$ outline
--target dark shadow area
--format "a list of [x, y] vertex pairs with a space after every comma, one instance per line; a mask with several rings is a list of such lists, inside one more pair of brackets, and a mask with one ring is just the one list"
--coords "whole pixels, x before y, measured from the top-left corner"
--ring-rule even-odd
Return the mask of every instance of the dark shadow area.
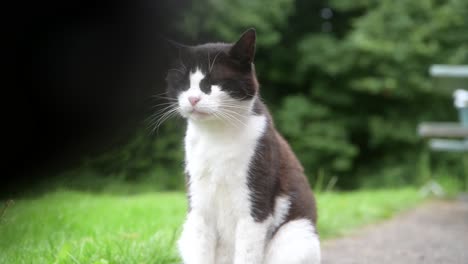
[[161, 93], [164, 88], [164, 75], [168, 57], [167, 45], [160, 36], [177, 37], [177, 33], [171, 25], [181, 14], [188, 1], [138, 1], [64, 1], [17, 2], [7, 9], [12, 18], [8, 24], [7, 53], [7, 65], [12, 72], [7, 74], [6, 83], [14, 84], [3, 86], [7, 90], [5, 109], [6, 121], [2, 122], [6, 133], [7, 146], [4, 150], [6, 169], [2, 174], [0, 193], [4, 195], [13, 194], [66, 168], [73, 166], [82, 156], [105, 151], [124, 142], [142, 122], [148, 110], [151, 95]]

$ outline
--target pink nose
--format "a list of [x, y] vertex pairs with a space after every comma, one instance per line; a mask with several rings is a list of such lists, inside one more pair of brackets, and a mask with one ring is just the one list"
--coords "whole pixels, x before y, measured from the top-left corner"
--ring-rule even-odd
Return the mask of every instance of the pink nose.
[[188, 98], [188, 99], [191, 105], [194, 106], [202, 99], [199, 97], [191, 96], [189, 97]]

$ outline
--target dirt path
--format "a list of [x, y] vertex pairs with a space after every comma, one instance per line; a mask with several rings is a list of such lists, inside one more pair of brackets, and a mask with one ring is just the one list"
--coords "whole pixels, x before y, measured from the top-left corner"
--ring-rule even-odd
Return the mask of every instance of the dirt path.
[[347, 237], [333, 240], [325, 241], [322, 247], [323, 260], [321, 264], [416, 264], [420, 263], [429, 264], [468, 264], [468, 201], [464, 200], [454, 201], [455, 202], [437, 201], [428, 203], [410, 212], [405, 213], [381, 224], [365, 228]]

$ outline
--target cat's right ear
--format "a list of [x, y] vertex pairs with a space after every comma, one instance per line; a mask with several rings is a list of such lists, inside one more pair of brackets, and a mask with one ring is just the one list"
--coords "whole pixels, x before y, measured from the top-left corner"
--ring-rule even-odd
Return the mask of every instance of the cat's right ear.
[[244, 32], [240, 38], [232, 47], [230, 51], [230, 55], [234, 58], [238, 60], [243, 63], [252, 63], [254, 59], [255, 53], [256, 36], [256, 32], [254, 28], [251, 28]]

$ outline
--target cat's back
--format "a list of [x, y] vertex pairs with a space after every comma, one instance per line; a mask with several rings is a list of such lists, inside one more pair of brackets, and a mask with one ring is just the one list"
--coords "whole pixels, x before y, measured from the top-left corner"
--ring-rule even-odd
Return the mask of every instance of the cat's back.
[[290, 197], [291, 205], [287, 220], [291, 220], [304, 218], [309, 219], [315, 224], [317, 219], [316, 204], [315, 199], [311, 189], [311, 187], [305, 174], [302, 166], [286, 140], [277, 132], [276, 133], [281, 152], [279, 179], [281, 192], [283, 192]]
[[[264, 132], [259, 140], [255, 155], [252, 160], [249, 182], [252, 192], [259, 195], [252, 195], [253, 209], [254, 214], [259, 219], [265, 219], [270, 214], [275, 215], [275, 209], [278, 205], [277, 198], [282, 197], [286, 199], [289, 205], [289, 209], [284, 222], [296, 219], [308, 219], [315, 223], [317, 218], [315, 200], [310, 185], [299, 160], [286, 140], [275, 127], [273, 119], [267, 107], [260, 99], [256, 101], [254, 107], [254, 113], [265, 116], [266, 120], [266, 127]], [[256, 209], [257, 208], [262, 208], [262, 210]]]
[[[262, 138], [260, 140], [260, 145], [257, 149], [257, 156], [262, 158], [254, 160], [254, 167], [261, 167], [255, 169], [258, 171], [263, 171], [268, 180], [262, 179], [262, 175], [252, 175], [257, 181], [264, 182], [258, 186], [264, 186], [269, 184], [273, 184], [271, 194], [275, 197], [279, 196], [288, 197], [290, 206], [288, 215], [285, 220], [287, 221], [304, 218], [308, 219], [315, 223], [317, 219], [316, 205], [314, 196], [302, 165], [287, 141], [276, 128], [272, 117], [266, 105], [259, 100], [255, 105], [254, 110], [257, 114], [264, 115], [267, 119], [267, 127]], [[270, 206], [273, 209], [275, 205], [273, 202]]]

